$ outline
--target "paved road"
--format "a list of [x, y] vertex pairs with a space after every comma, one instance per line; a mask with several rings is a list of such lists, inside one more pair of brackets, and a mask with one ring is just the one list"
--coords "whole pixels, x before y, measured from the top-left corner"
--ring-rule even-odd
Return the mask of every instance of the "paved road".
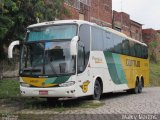
[[[39, 109], [32, 109], [25, 109], [18, 111], [17, 112], [17, 113], [24, 114], [26, 115], [21, 116], [16, 116], [19, 120], [26, 118], [25, 120], [32, 119], [33, 119], [33, 113], [35, 116], [35, 120], [42, 120], [46, 119], [51, 120], [97, 120], [145, 120], [159, 120], [160, 118], [160, 87], [152, 87], [148, 88], [144, 88], [142, 93], [140, 94], [128, 94], [125, 92], [120, 92], [112, 94], [105, 94], [100, 102], [103, 102], [104, 104], [103, 106], [96, 108], [73, 108], [61, 112], [57, 112], [52, 109], [43, 109], [45, 108]], [[141, 114], [144, 116], [139, 116]], [[84, 102], [82, 101], [77, 101], [80, 102]], [[74, 99], [73, 101], [70, 102], [74, 102]], [[147, 115], [150, 114], [150, 116]]]
[[128, 94], [125, 92], [111, 94], [107, 94], [103, 97], [101, 101], [105, 103], [105, 105], [101, 107], [94, 109], [86, 109], [70, 111], [65, 112], [65, 113], [80, 114], [117, 114], [160, 114], [160, 87], [153, 87], [149, 88], [144, 88], [142, 93], [140, 94]]

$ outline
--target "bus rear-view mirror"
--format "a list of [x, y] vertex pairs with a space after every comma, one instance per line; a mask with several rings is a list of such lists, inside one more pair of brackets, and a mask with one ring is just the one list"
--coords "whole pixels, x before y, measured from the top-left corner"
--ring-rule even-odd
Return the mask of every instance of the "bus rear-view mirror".
[[70, 47], [70, 51], [71, 55], [77, 55], [77, 45], [79, 38], [78, 36], [74, 36], [71, 41]]
[[13, 58], [13, 50], [14, 46], [21, 44], [20, 43], [20, 41], [18, 39], [17, 41], [14, 41], [9, 45], [8, 50], [8, 58]]

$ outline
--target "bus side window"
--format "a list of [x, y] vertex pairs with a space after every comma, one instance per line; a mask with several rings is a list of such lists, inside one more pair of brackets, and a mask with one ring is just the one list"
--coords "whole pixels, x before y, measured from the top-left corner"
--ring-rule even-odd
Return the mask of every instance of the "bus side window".
[[119, 36], [115, 34], [112, 34], [112, 38], [114, 41], [114, 52], [120, 54], [122, 53], [122, 37]]
[[141, 46], [137, 43], [134, 45], [135, 49], [136, 57], [142, 58], [141, 57], [141, 51], [142, 53]]
[[103, 31], [103, 44], [104, 42], [103, 47], [104, 51], [113, 51], [113, 47], [114, 48], [113, 42], [111, 38], [111, 33], [107, 31]]
[[123, 39], [122, 46], [122, 52], [123, 50], [122, 54], [126, 55], [130, 55], [129, 42], [128, 38], [127, 40], [126, 38], [124, 41]]
[[129, 41], [130, 49], [130, 55], [134, 57], [136, 56], [135, 52], [134, 43], [135, 42]]
[[148, 57], [148, 50], [146, 46], [144, 46], [144, 58], [147, 59]]
[[84, 24], [80, 26], [79, 36], [80, 38], [80, 43], [81, 41], [84, 45], [85, 53], [85, 68], [87, 65], [89, 60], [90, 48], [90, 26], [86, 24]]
[[92, 50], [96, 51], [100, 51], [103, 50], [103, 30], [102, 30], [98, 28], [92, 27], [92, 31], [91, 29], [92, 35]]
[[143, 58], [145, 58], [145, 46], [141, 46], [142, 53], [141, 56]]
[[84, 68], [85, 64], [85, 50], [83, 45], [79, 42], [78, 47], [78, 62], [77, 66], [78, 72], [79, 73], [83, 71], [85, 67]]

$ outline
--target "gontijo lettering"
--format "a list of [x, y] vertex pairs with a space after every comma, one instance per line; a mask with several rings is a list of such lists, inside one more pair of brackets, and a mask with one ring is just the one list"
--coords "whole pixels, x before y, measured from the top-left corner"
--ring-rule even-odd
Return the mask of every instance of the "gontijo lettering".
[[140, 61], [138, 61], [134, 60], [126, 59], [126, 65], [129, 66], [140, 67]]

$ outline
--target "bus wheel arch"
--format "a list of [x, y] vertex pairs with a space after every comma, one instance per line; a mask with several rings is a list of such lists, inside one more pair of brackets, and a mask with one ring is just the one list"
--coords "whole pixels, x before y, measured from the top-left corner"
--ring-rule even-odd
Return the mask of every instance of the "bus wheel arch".
[[101, 91], [103, 94], [103, 83], [101, 78], [99, 77], [97, 77], [96, 80], [98, 80], [101, 86]]
[[94, 84], [93, 88], [94, 86], [93, 96], [92, 94], [92, 99], [96, 100], [100, 100], [100, 98], [103, 92], [103, 83], [101, 78], [99, 77], [98, 76], [95, 80]]

